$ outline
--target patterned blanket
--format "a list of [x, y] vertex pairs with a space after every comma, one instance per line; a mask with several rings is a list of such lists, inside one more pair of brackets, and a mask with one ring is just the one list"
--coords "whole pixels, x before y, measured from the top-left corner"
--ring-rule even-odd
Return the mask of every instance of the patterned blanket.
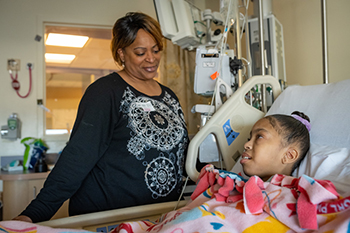
[[[183, 208], [165, 214], [155, 222], [146, 220], [122, 223], [110, 233], [168, 232], [175, 233], [202, 232], [242, 232], [246, 233], [253, 232], [279, 232], [350, 232], [350, 197], [343, 198], [338, 195], [334, 186], [330, 181], [316, 180], [304, 175], [298, 178], [282, 175], [276, 175], [268, 182], [263, 182], [259, 177], [253, 176], [247, 180], [234, 173], [218, 170], [210, 165], [202, 169], [197, 186], [191, 197], [192, 201]], [[37, 232], [56, 233], [82, 232], [81, 230], [55, 229], [34, 224], [24, 223], [20, 227], [19, 222], [11, 221], [0, 222], [0, 232], [18, 232], [33, 233]]]
[[170, 232], [174, 233], [195, 232], [264, 232], [268, 233], [275, 232], [350, 232], [350, 197], [344, 198], [339, 197], [334, 186], [330, 181], [316, 180], [306, 176], [298, 178], [282, 175], [275, 175], [270, 182], [263, 182], [257, 175], [246, 180], [237, 174], [218, 170], [209, 165], [202, 169], [197, 187], [191, 197], [192, 201], [184, 208], [167, 213], [158, 222], [144, 221], [132, 222], [120, 224], [113, 232], [133, 233], [144, 232]]

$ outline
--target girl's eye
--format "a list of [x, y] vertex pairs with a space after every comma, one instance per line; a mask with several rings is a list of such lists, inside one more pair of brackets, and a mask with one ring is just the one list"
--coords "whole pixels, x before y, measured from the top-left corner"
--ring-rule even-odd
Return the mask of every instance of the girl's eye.
[[160, 52], [159, 50], [155, 50], [154, 53], [156, 54]]
[[141, 54], [136, 54], [136, 56], [143, 56], [145, 54], [143, 53], [139, 53]]
[[263, 136], [261, 135], [257, 135], [257, 139], [263, 138]]

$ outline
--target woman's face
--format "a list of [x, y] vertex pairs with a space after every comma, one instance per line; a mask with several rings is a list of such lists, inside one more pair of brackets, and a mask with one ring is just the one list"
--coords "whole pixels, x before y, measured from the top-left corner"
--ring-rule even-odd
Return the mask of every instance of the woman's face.
[[269, 179], [272, 175], [277, 174], [283, 174], [283, 158], [287, 151], [287, 147], [282, 147], [282, 138], [270, 123], [268, 119], [263, 118], [254, 125], [250, 134], [250, 139], [244, 144], [245, 151], [242, 155], [242, 158], [240, 162], [243, 167], [244, 173], [250, 176], [257, 175], [265, 181]]
[[145, 80], [153, 79], [156, 76], [161, 56], [161, 53], [154, 38], [149, 33], [142, 29], [140, 29], [137, 33], [135, 40], [132, 44], [127, 47], [123, 49], [119, 49], [118, 52], [122, 61], [124, 61], [124, 70], [133, 78]]

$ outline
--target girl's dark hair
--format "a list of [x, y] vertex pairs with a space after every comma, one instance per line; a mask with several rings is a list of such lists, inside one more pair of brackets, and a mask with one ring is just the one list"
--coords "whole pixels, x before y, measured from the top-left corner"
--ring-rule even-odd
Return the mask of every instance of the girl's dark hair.
[[122, 65], [122, 62], [117, 51], [119, 48], [123, 49], [127, 47], [132, 44], [135, 40], [138, 30], [142, 29], [152, 35], [155, 40], [159, 50], [162, 51], [163, 49], [163, 44], [162, 39], [163, 37], [159, 23], [151, 17], [143, 13], [137, 12], [129, 12], [123, 17], [117, 20], [113, 26], [112, 35], [111, 47], [112, 55], [115, 61], [120, 65]]
[[[292, 169], [292, 173], [300, 164], [306, 155], [309, 149], [310, 145], [310, 137], [309, 132], [305, 125], [300, 121], [292, 117], [293, 116], [278, 114], [273, 114], [275, 115], [270, 115], [266, 117], [274, 128], [278, 133], [278, 134], [282, 136], [282, 140], [283, 146], [287, 146], [294, 143], [298, 144], [300, 148], [300, 155], [297, 161], [293, 165]], [[303, 113], [298, 111], [294, 111], [291, 115], [297, 115], [310, 122], [309, 117]]]

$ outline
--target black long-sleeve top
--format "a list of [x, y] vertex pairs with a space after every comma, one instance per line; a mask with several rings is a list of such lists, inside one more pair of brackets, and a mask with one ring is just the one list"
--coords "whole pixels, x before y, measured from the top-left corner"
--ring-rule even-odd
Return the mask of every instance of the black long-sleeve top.
[[61, 206], [65, 200], [70, 199], [69, 208], [69, 215], [75, 215], [146, 204], [177, 200], [181, 192], [184, 161], [188, 143], [188, 135], [182, 109], [176, 96], [169, 88], [161, 85], [162, 91], [161, 96], [148, 96], [139, 92], [127, 83], [115, 72], [97, 80], [88, 87], [80, 103], [76, 119], [69, 142], [62, 152], [58, 161], [45, 182], [44, 187], [37, 196], [21, 214], [30, 217], [35, 222], [49, 220]]

